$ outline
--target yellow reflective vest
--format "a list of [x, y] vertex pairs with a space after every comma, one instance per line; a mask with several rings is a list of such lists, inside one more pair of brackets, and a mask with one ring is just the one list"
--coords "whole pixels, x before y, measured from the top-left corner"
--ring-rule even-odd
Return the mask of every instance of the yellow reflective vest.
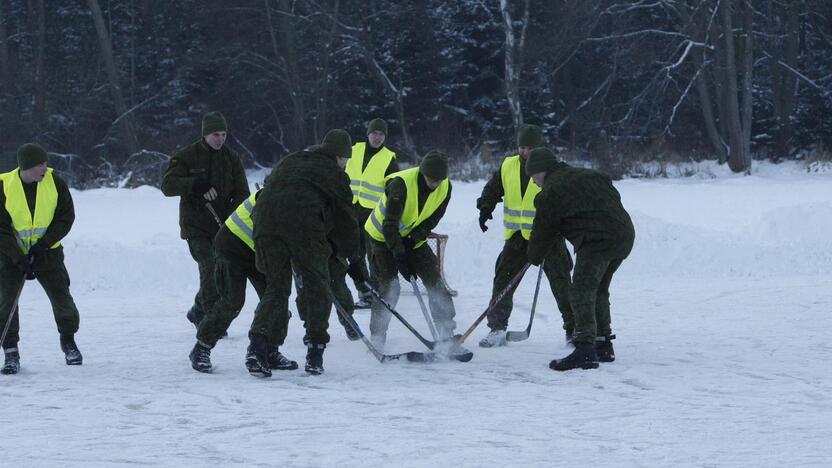
[[[38, 240], [44, 236], [53, 219], [58, 200], [58, 193], [53, 176], [53, 169], [48, 168], [44, 177], [37, 185], [34, 217], [31, 213], [19, 174], [19, 168], [0, 175], [3, 182], [4, 194], [6, 198], [5, 207], [11, 218], [17, 242], [23, 253], [28, 254], [29, 250]], [[57, 248], [61, 244], [57, 242], [49, 248]]]
[[[442, 204], [448, 195], [449, 185], [449, 179], [443, 180], [440, 184], [428, 197], [420, 213], [418, 209], [418, 179], [421, 175], [417, 167], [394, 173], [385, 178], [385, 184], [394, 178], [401, 178], [405, 183], [407, 194], [399, 226], [399, 233], [401, 237], [406, 237], [413, 229], [432, 215]], [[381, 242], [385, 241], [382, 228], [385, 217], [387, 197], [383, 194], [380, 202], [373, 211], [365, 224], [365, 229], [372, 238]], [[418, 248], [427, 241], [423, 240], [413, 247]]]
[[520, 170], [521, 166], [521, 160], [519, 154], [505, 159], [501, 167], [501, 178], [504, 195], [503, 199], [504, 213], [504, 238], [508, 241], [519, 229], [524, 239], [529, 240], [531, 234], [533, 222], [536, 212], [534, 204], [535, 197], [542, 190], [530, 180], [527, 185], [525, 193], [522, 193]]
[[243, 203], [239, 205], [233, 213], [226, 219], [225, 224], [228, 229], [245, 243], [250, 249], [255, 250], [253, 238], [253, 221], [251, 215], [256, 202], [256, 198], [259, 190], [247, 197]]
[[391, 162], [395, 158], [395, 154], [384, 146], [373, 156], [364, 169], [364, 161], [366, 142], [359, 142], [352, 146], [352, 155], [347, 164], [346, 171], [350, 179], [351, 190], [354, 196], [353, 203], [358, 203], [365, 208], [372, 209], [376, 206], [384, 193], [385, 174]]

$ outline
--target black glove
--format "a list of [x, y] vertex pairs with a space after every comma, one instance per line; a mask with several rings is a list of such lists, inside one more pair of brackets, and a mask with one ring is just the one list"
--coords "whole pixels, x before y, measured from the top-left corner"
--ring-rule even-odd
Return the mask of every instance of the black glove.
[[17, 262], [17, 267], [19, 268], [20, 272], [25, 274], [25, 279], [32, 280], [36, 278], [32, 265], [28, 256], [21, 256]]
[[193, 181], [192, 188], [192, 192], [201, 195], [203, 195], [213, 188], [211, 184], [207, 180], [200, 178]]
[[407, 255], [404, 253], [396, 254], [395, 258], [398, 269], [403, 278], [407, 281], [411, 281], [414, 277]]
[[483, 233], [489, 229], [486, 225], [487, 220], [493, 219], [491, 211], [485, 208], [481, 208], [479, 218], [479, 225]]
[[347, 269], [347, 273], [353, 281], [357, 284], [363, 284], [367, 282], [367, 278], [364, 272], [362, 267], [362, 263], [359, 259], [350, 263]]
[[30, 247], [28, 255], [30, 259], [34, 259], [37, 256], [41, 256], [47, 249], [46, 245], [42, 242], [37, 242], [32, 246]]
[[416, 241], [412, 238], [408, 236], [408, 237], [401, 238], [405, 248], [406, 252], [407, 251], [413, 250], [416, 244]]

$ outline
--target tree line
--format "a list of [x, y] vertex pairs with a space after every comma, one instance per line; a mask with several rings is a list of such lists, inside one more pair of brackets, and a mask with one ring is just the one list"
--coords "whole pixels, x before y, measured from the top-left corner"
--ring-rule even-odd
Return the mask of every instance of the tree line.
[[390, 123], [389, 143], [407, 164], [434, 147], [450, 153], [458, 177], [477, 177], [492, 169], [514, 145], [515, 128], [526, 122], [543, 126], [550, 144], [566, 159], [580, 160], [620, 176], [637, 162], [716, 159], [740, 173], [750, 171], [754, 159], [824, 158], [828, 153], [832, 110], [832, 2], [821, 0], [437, 0], [410, 1], [378, 0], [184, 0], [165, 2], [146, 0], [0, 0], [0, 136], [4, 169], [13, 166], [15, 148], [26, 141], [41, 141], [74, 187], [156, 184], [171, 153], [198, 137], [203, 112], [219, 109], [229, 120], [230, 142], [249, 166], [270, 166], [285, 154], [319, 141], [328, 129], [339, 127], [362, 139], [369, 119], [383, 117]]

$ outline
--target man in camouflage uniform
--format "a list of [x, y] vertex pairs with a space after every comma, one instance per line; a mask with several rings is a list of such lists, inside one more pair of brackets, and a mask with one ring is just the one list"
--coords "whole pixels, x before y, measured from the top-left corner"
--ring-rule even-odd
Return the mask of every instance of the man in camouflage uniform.
[[[527, 262], [526, 251], [534, 217], [534, 199], [541, 190], [530, 179], [525, 170], [526, 161], [532, 149], [543, 146], [543, 130], [536, 125], [524, 125], [517, 132], [518, 154], [507, 158], [484, 187], [481, 196], [477, 201], [477, 207], [480, 211], [479, 223], [483, 232], [487, 231], [486, 221], [492, 218], [492, 213], [498, 202], [503, 202], [505, 244], [496, 261], [491, 301], [498, 296]], [[570, 274], [572, 267], [572, 260], [563, 238], [558, 236], [546, 256], [543, 268], [561, 314], [567, 341], [571, 341], [574, 324], [571, 307], [569, 303]], [[478, 343], [480, 347], [506, 346], [506, 330], [513, 305], [515, 286], [491, 311], [488, 316], [489, 334]]]
[[550, 361], [550, 369], [561, 371], [578, 368], [586, 369], [598, 367], [598, 362], [612, 362], [615, 358], [611, 339], [609, 289], [612, 276], [632, 250], [634, 239], [634, 227], [609, 176], [594, 170], [572, 167], [559, 161], [549, 148], [536, 148], [531, 153], [526, 164], [526, 171], [542, 190], [535, 200], [536, 214], [527, 252], [528, 260], [538, 266], [562, 235], [573, 245], [576, 255], [570, 299], [575, 319], [574, 340], [575, 350], [565, 358]]
[[[394, 173], [387, 177], [384, 195], [368, 219], [364, 226], [371, 239], [369, 252], [371, 276], [378, 285], [380, 294], [395, 307], [401, 290], [397, 277], [400, 273], [408, 282], [420, 277], [427, 288], [430, 311], [436, 325], [438, 340], [448, 342], [454, 338], [455, 312], [451, 296], [442, 283], [436, 256], [426, 243], [428, 235], [443, 217], [451, 196], [452, 186], [448, 177], [448, 156], [438, 151], [429, 151], [418, 167]], [[380, 301], [374, 301], [371, 308], [371, 342], [381, 351], [386, 341], [386, 333], [392, 314], [383, 307]], [[468, 350], [459, 347], [459, 354], [471, 354]]]
[[[266, 290], [257, 308], [266, 310], [280, 330], [285, 330], [289, 318], [288, 301], [294, 272], [297, 291], [297, 307], [306, 331], [303, 341], [307, 346], [306, 371], [312, 374], [323, 373], [323, 352], [330, 338], [327, 331], [332, 302], [329, 265], [334, 245], [338, 255], [351, 259], [357, 252], [359, 240], [358, 228], [353, 213], [349, 179], [343, 169], [351, 155], [351, 139], [344, 130], [336, 129], [327, 133], [322, 143], [287, 156], [278, 163], [267, 178], [252, 215], [254, 223], [253, 237], [256, 248], [256, 266], [266, 277]], [[264, 344], [272, 329], [268, 325], [251, 330], [252, 344], [259, 361], [265, 360]]]
[[[47, 166], [47, 153], [39, 144], [29, 143], [18, 148], [18, 168], [0, 175], [2, 186], [0, 193], [0, 280], [0, 330], [8, 329], [2, 344], [6, 359], [1, 374], [16, 374], [21, 366], [18, 349], [19, 333], [19, 308], [12, 309], [26, 280], [37, 279], [46, 292], [52, 307], [67, 365], [82, 365], [82, 356], [74, 340], [74, 335], [79, 329], [79, 313], [69, 290], [70, 280], [64, 264], [64, 255], [60, 240], [68, 234], [75, 220], [74, 206], [67, 184]], [[10, 314], [14, 314], [9, 323]]]
[[[205, 312], [219, 298], [213, 280], [214, 264], [214, 252], [212, 241], [218, 231], [220, 223], [249, 196], [248, 182], [239, 156], [224, 144], [227, 136], [227, 125], [224, 117], [218, 112], [208, 112], [202, 119], [202, 138], [174, 154], [161, 183], [161, 189], [164, 196], [180, 196], [180, 216], [181, 238], [187, 241], [191, 255], [198, 265], [200, 285], [192, 307], [187, 314], [188, 319], [197, 327]], [[215, 210], [220, 220], [214, 218], [208, 206]]]
[[[376, 118], [369, 122], [367, 130], [367, 141], [356, 142], [352, 148], [352, 156], [346, 167], [347, 174], [350, 178], [350, 183], [353, 195], [353, 206], [359, 226], [363, 226], [384, 192], [384, 177], [399, 171], [396, 154], [384, 145], [389, 126], [384, 119]], [[368, 237], [362, 228], [358, 256], [362, 273], [364, 277], [368, 276], [365, 260], [367, 253]], [[368, 307], [372, 301], [372, 296], [365, 284], [355, 282], [360, 295], [359, 306]]]
[[[245, 302], [246, 280], [250, 281], [258, 296], [262, 297], [266, 287], [266, 276], [256, 268], [255, 255], [255, 245], [252, 238], [253, 226], [251, 215], [260, 191], [257, 191], [242, 203], [226, 220], [214, 239], [214, 247], [216, 254], [214, 277], [219, 295], [219, 300], [205, 312], [196, 334], [197, 340], [190, 354], [191, 366], [198, 371], [208, 373], [213, 372], [209, 353], [221, 337], [225, 335], [232, 321], [237, 317]], [[269, 338], [268, 366], [263, 368], [257, 360], [253, 348], [249, 347], [246, 358], [246, 366], [251, 374], [260, 377], [267, 377], [271, 375], [271, 370], [290, 370], [297, 369], [297, 363], [283, 356], [279, 349], [286, 335], [286, 331], [269, 325], [267, 319], [261, 315], [270, 311], [259, 309], [255, 315], [252, 324], [252, 330], [272, 329]]]

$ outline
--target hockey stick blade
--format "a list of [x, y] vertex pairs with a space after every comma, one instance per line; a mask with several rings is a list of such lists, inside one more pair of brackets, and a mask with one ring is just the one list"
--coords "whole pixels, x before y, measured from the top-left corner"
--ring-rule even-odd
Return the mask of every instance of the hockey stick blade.
[[473, 352], [459, 353], [451, 355], [446, 355], [434, 353], [423, 353], [413, 351], [415, 352], [404, 353], [408, 361], [413, 362], [419, 362], [423, 363], [436, 362], [447, 360], [453, 360], [461, 362], [469, 362], [473, 357]]
[[508, 331], [506, 334], [506, 340], [510, 342], [517, 342], [526, 340], [529, 338], [529, 334], [525, 331]]

